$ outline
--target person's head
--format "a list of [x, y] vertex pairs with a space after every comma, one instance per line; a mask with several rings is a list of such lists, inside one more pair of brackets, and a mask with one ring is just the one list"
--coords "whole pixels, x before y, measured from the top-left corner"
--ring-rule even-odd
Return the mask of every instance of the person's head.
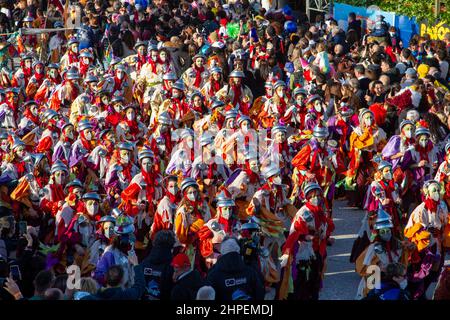
[[394, 281], [398, 284], [401, 289], [405, 289], [408, 283], [406, 275], [406, 269], [404, 265], [400, 263], [389, 263], [381, 273], [381, 279], [383, 282]]
[[44, 300], [64, 300], [64, 295], [63, 293], [60, 289], [56, 288], [49, 288], [51, 289], [47, 289], [44, 294]]
[[106, 273], [106, 287], [109, 288], [118, 287], [122, 285], [123, 284], [124, 276], [124, 270], [122, 266], [120, 265], [114, 265], [110, 267]]
[[80, 291], [87, 292], [93, 295], [97, 293], [98, 286], [96, 281], [93, 278], [89, 277], [82, 277], [80, 280]]
[[384, 87], [388, 87], [390, 84], [390, 77], [387, 75], [381, 75], [379, 79], [379, 80], [382, 84]]
[[384, 86], [382, 82], [380, 81], [375, 81], [373, 88], [374, 92], [377, 96], [381, 96], [384, 92]]
[[174, 270], [173, 276], [173, 280], [176, 281], [179, 276], [191, 270], [191, 263], [188, 256], [184, 253], [180, 253], [173, 257], [172, 262], [171, 264]]
[[215, 291], [213, 287], [209, 286], [204, 286], [200, 288], [197, 293], [196, 300], [215, 300]]
[[33, 282], [35, 290], [35, 295], [44, 296], [47, 289], [51, 288], [52, 287], [55, 280], [55, 277], [52, 271], [46, 270], [41, 270], [36, 276]]
[[348, 16], [348, 21], [351, 22], [356, 20], [356, 14], [354, 12], [350, 12]]
[[240, 247], [238, 242], [235, 237], [231, 237], [229, 238], [225, 238], [225, 240], [221, 243], [220, 250], [221, 255], [223, 256], [230, 253], [240, 253]]
[[156, 233], [156, 234], [152, 244], [153, 244], [153, 247], [159, 247], [172, 249], [175, 243], [175, 238], [174, 234], [172, 230], [161, 230]]
[[354, 68], [355, 77], [361, 77], [365, 75], [365, 69], [364, 65], [360, 64], [357, 64]]
[[55, 288], [59, 289], [64, 293], [68, 292], [67, 291], [67, 283], [68, 275], [66, 274], [63, 274], [56, 276], [53, 286], [53, 288]]

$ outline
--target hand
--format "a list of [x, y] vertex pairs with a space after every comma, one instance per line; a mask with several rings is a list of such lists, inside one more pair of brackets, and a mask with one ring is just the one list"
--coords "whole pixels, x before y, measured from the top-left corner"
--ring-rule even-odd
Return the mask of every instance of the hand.
[[128, 255], [128, 260], [131, 265], [134, 266], [138, 265], [138, 258], [136, 254], [132, 254]]
[[288, 254], [284, 254], [279, 258], [280, 264], [280, 266], [283, 268], [287, 265], [289, 257], [289, 255]]
[[365, 99], [368, 103], [369, 102], [373, 99], [369, 96], [367, 95], [366, 94]]
[[10, 293], [16, 300], [19, 300], [24, 297], [23, 296], [17, 284], [12, 278], [12, 276], [6, 278], [4, 289]]
[[428, 162], [427, 160], [421, 160], [418, 165], [418, 167], [422, 167], [426, 165]]

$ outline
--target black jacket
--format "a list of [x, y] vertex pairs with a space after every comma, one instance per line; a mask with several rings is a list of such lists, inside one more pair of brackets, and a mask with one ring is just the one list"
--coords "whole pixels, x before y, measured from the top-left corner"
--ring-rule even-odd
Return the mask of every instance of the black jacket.
[[250, 297], [253, 300], [263, 300], [265, 293], [263, 282], [261, 280], [262, 278], [255, 269], [246, 265], [239, 253], [233, 252], [220, 257], [218, 261], [208, 273], [207, 279], [216, 291], [216, 300], [233, 300], [233, 294], [240, 290]]
[[196, 300], [197, 293], [200, 288], [205, 285], [205, 281], [201, 277], [200, 273], [196, 270], [192, 270], [187, 274], [177, 281], [174, 286], [171, 293], [171, 300]]
[[145, 288], [145, 281], [142, 266], [139, 265], [134, 267], [134, 284], [131, 288], [125, 289], [118, 287], [102, 289], [99, 290], [96, 295], [91, 295], [81, 299], [82, 300], [140, 300], [144, 294]]
[[170, 248], [158, 247], [154, 247], [141, 264], [143, 268], [146, 286], [146, 292], [143, 297], [150, 300], [157, 299], [166, 300], [170, 299], [170, 294], [173, 286], [173, 282], [172, 278], [173, 274], [173, 267], [171, 266], [172, 256]]

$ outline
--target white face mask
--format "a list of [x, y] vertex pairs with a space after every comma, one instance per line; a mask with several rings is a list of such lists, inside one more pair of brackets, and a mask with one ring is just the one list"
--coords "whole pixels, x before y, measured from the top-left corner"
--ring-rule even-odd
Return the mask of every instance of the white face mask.
[[367, 118], [366, 120], [365, 118], [365, 125], [367, 126], [371, 126], [372, 124], [372, 119], [371, 118]]
[[68, 139], [73, 139], [74, 137], [73, 132], [71, 131], [67, 133], [66, 132], [66, 137], [70, 138]]
[[90, 63], [90, 59], [88, 58], [83, 58], [83, 62], [85, 65], [89, 65]]
[[302, 103], [302, 98], [300, 95], [297, 99], [296, 97], [296, 101], [297, 105], [301, 105]]
[[177, 91], [173, 91], [172, 95], [174, 99], [175, 98], [179, 98], [180, 96], [180, 94], [178, 90]]
[[276, 177], [272, 180], [275, 185], [280, 185], [282, 182], [281, 177], [278, 176]]
[[403, 290], [406, 289], [406, 288], [408, 284], [408, 280], [406, 278], [399, 283], [399, 287]]
[[187, 145], [189, 148], [193, 148], [194, 144], [194, 142], [190, 140], [191, 141], [187, 141]]
[[230, 218], [231, 214], [231, 208], [229, 207], [222, 207], [221, 211], [221, 215], [224, 219], [228, 220]]
[[321, 102], [317, 102], [314, 104], [314, 108], [317, 112], [321, 112], [322, 108], [322, 106]]
[[121, 162], [125, 164], [128, 164], [130, 160], [130, 156], [127, 154], [125, 155], [121, 155]]
[[114, 234], [114, 229], [111, 227], [109, 227], [104, 230], [104, 234], [107, 239], [110, 239]]
[[393, 179], [392, 178], [392, 174], [393, 173], [389, 172], [387, 173], [386, 173], [383, 175], [384, 179], [389, 180]]
[[169, 187], [168, 190], [172, 195], [176, 195], [178, 191], [179, 190], [175, 187]]
[[312, 204], [310, 205], [317, 206], [318, 206], [320, 202], [320, 198], [316, 196], [317, 197], [313, 197], [308, 201]]
[[189, 193], [188, 195], [187, 193], [187, 198], [191, 201], [193, 202], [196, 201], [196, 195], [191, 193]]
[[62, 170], [61, 172], [56, 172], [54, 176], [54, 182], [59, 185], [63, 184], [63, 183], [65, 179], [65, 174]]
[[36, 108], [32, 108], [31, 110], [30, 108], [31, 113], [33, 116], [37, 116], [38, 114], [38, 110]]
[[92, 132], [89, 132], [85, 133], [85, 136], [86, 140], [90, 141], [91, 139], [92, 141], [93, 135], [92, 137]]
[[409, 130], [404, 132], [405, 137], [409, 139], [412, 138], [412, 131]]
[[245, 134], [247, 134], [249, 130], [249, 129], [248, 125], [243, 125], [242, 128], [242, 132]]
[[124, 78], [124, 73], [122, 72], [118, 72], [117, 74], [117, 78], [120, 80]]
[[152, 167], [152, 163], [150, 159], [146, 158], [142, 160], [142, 167], [144, 171], [148, 173], [149, 172], [151, 171]]
[[96, 202], [92, 203], [94, 204], [86, 204], [86, 209], [87, 213], [91, 216], [95, 216], [97, 213], [99, 208], [99, 204]]
[[420, 146], [424, 148], [427, 146], [428, 142], [427, 140], [420, 140], [419, 143]]
[[253, 162], [249, 164], [250, 166], [251, 171], [255, 173], [258, 173], [259, 172], [259, 168], [257, 163], [255, 162]]
[[440, 199], [440, 195], [438, 191], [435, 191], [430, 194], [430, 198], [435, 201], [439, 201]]
[[127, 114], [127, 118], [129, 121], [133, 121], [135, 118], [135, 117], [134, 113], [129, 113]]

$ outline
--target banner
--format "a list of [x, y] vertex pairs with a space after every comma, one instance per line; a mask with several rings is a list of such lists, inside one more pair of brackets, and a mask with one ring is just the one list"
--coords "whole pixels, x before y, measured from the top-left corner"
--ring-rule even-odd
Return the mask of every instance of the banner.
[[426, 34], [430, 35], [432, 41], [433, 40], [444, 40], [444, 35], [445, 37], [446, 33], [450, 33], [450, 26], [444, 23], [445, 22], [439, 22], [434, 24], [428, 24], [428, 22], [421, 22], [420, 25], [420, 36], [422, 36]]

